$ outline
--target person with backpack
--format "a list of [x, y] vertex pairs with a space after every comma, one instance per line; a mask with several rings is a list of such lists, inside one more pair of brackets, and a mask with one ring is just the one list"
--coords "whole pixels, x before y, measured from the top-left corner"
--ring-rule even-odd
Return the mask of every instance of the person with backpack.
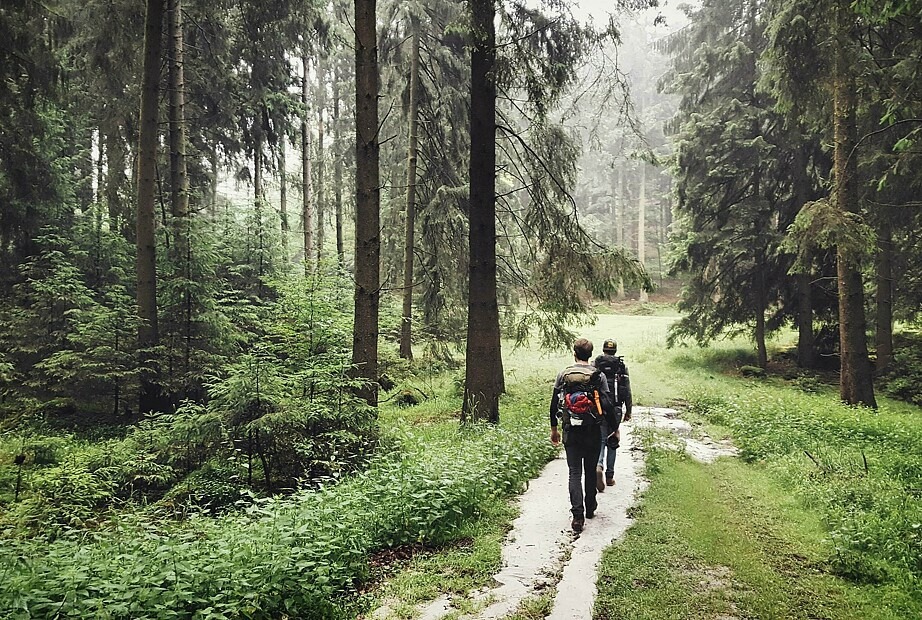
[[576, 534], [583, 530], [586, 519], [594, 518], [597, 507], [596, 488], [594, 473], [598, 458], [601, 435], [601, 420], [606, 416], [611, 416], [614, 411], [606, 377], [589, 363], [593, 349], [592, 341], [580, 337], [573, 344], [575, 363], [561, 371], [555, 380], [550, 407], [551, 442], [556, 446], [561, 443], [561, 435], [558, 429], [558, 422], [562, 427], [562, 438], [568, 466], [568, 488], [572, 517], [571, 527]]
[[605, 487], [615, 485], [614, 466], [620, 439], [619, 425], [622, 420], [622, 405], [624, 409], [623, 421], [630, 421], [632, 413], [632, 397], [628, 370], [622, 356], [616, 356], [617, 344], [614, 339], [606, 339], [603, 344], [603, 353], [594, 360], [593, 364], [606, 378], [611, 392], [614, 411], [610, 419], [604, 419], [601, 428], [600, 450], [596, 470], [596, 487], [599, 492], [604, 491]]

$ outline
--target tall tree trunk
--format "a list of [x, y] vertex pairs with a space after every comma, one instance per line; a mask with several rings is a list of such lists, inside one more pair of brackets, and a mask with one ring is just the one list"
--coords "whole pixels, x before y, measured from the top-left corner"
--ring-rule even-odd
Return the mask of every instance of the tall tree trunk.
[[[189, 216], [188, 181], [186, 161], [186, 145], [184, 107], [183, 31], [182, 16], [182, 0], [168, 0], [169, 56], [169, 130], [172, 216], [181, 221], [175, 223], [177, 246], [181, 245], [180, 240], [184, 235], [185, 218]], [[180, 257], [184, 253], [178, 248]]]
[[211, 171], [209, 194], [209, 214], [213, 217], [217, 217], [218, 176], [219, 172], [218, 159], [218, 152], [216, 144], [212, 144], [209, 155]]
[[[815, 337], [813, 326], [813, 312], [811, 276], [807, 273], [800, 273], [795, 276], [796, 280], [798, 313], [797, 317], [798, 333], [797, 357], [799, 366], [803, 368], [814, 368], [816, 364]], [[807, 176], [807, 164], [803, 149], [795, 149], [795, 161], [796, 177], [794, 190], [797, 209], [801, 209], [807, 201], [809, 180]]]
[[378, 389], [378, 327], [380, 283], [380, 190], [378, 118], [378, 76], [376, 26], [376, 0], [355, 0], [356, 136], [355, 292], [353, 354], [352, 359], [357, 377], [366, 380], [358, 394], [371, 405], [377, 407]]
[[884, 213], [879, 225], [878, 234], [877, 280], [876, 313], [876, 346], [877, 352], [875, 374], [880, 375], [885, 373], [888, 369], [892, 360], [893, 346], [893, 282], [892, 273], [893, 239], [892, 227], [888, 212]]
[[[254, 195], [254, 213], [257, 260], [257, 280], [255, 284], [258, 296], [262, 298], [263, 288], [263, 277], [267, 272], [267, 266], [265, 262], [265, 255], [264, 210], [267, 204], [264, 191], [263, 172], [264, 168], [263, 137], [261, 129], [256, 129], [254, 140], [254, 173], [253, 177]], [[257, 112], [257, 117], [254, 121], [254, 125], [260, 123]]]
[[495, 24], [496, 0], [469, 0], [472, 13], [471, 80], [470, 88], [471, 116], [470, 126], [471, 150], [469, 175], [470, 193], [469, 270], [468, 317], [465, 384], [462, 417], [462, 421], [487, 420], [494, 423], [499, 421], [498, 402], [503, 385], [496, 275], [495, 202], [495, 133], [496, 129], [495, 38]]
[[[618, 182], [616, 204], [617, 217], [616, 228], [616, 244], [619, 249], [624, 249], [624, 223], [626, 215], [625, 200], [625, 178], [623, 165], [618, 168]], [[617, 295], [619, 299], [623, 299], [625, 295], [624, 279], [620, 276]]]
[[94, 198], [95, 206], [95, 210], [101, 211], [104, 200], [104, 195], [106, 183], [105, 176], [105, 160], [106, 152], [104, 146], [104, 134], [101, 127], [94, 132], [95, 151], [97, 155], [95, 163], [95, 171], [94, 175], [95, 183], [95, 193]]
[[147, 369], [141, 376], [139, 407], [141, 413], [151, 412], [160, 405], [160, 390], [156, 360], [151, 350], [159, 342], [157, 308], [155, 214], [155, 199], [157, 175], [157, 145], [158, 141], [160, 68], [162, 53], [162, 30], [165, 0], [148, 0], [145, 22], [144, 53], [140, 113], [137, 176], [137, 206], [136, 227], [137, 249], [136, 261], [137, 281], [137, 299], [139, 323], [138, 341], [144, 360], [142, 367]]
[[[846, 249], [839, 245], [837, 249], [837, 273], [839, 304], [840, 359], [840, 398], [848, 404], [860, 404], [876, 408], [870, 363], [867, 350], [863, 284], [859, 267]], [[855, 118], [855, 81], [851, 73], [852, 69], [849, 48], [850, 43], [847, 26], [848, 6], [838, 6], [837, 11], [837, 36], [834, 75], [834, 197], [837, 208], [844, 213], [858, 213], [855, 182], [857, 158], [851, 155], [857, 140], [857, 130]]]
[[304, 263], [305, 275], [309, 275], [312, 271], [313, 257], [313, 194], [311, 160], [311, 141], [308, 104], [309, 100], [309, 60], [306, 51], [302, 54], [302, 86], [301, 101], [304, 109], [301, 127], [302, 193], [302, 222], [304, 253], [303, 258]]
[[182, 0], [167, 0], [168, 40], [169, 130], [172, 224], [174, 236], [173, 255], [173, 279], [181, 281], [183, 315], [182, 328], [184, 346], [182, 370], [184, 374], [189, 371], [188, 364], [191, 357], [192, 318], [192, 303], [190, 287], [191, 273], [191, 260], [189, 204], [189, 185], [186, 162], [186, 140], [184, 106], [183, 31], [182, 10]]
[[333, 132], [334, 154], [334, 198], [336, 243], [338, 262], [341, 269], [345, 264], [345, 252], [343, 234], [343, 206], [342, 199], [343, 165], [344, 151], [342, 137], [342, 121], [340, 117], [340, 86], [341, 74], [338, 62], [334, 73], [333, 96]]
[[317, 222], [316, 237], [316, 256], [318, 265], [321, 261], [325, 242], [325, 222], [326, 218], [325, 183], [324, 175], [325, 171], [325, 128], [324, 115], [326, 103], [326, 77], [325, 66], [322, 60], [317, 61], [317, 79], [318, 83], [317, 96], [317, 118], [318, 124], [317, 157], [317, 169], [316, 218]]
[[286, 145], [287, 139], [283, 134], [279, 141], [279, 151], [278, 155], [279, 165], [280, 215], [283, 246], [284, 244], [287, 248], [287, 234], [289, 230], [287, 207], [287, 176]]
[[[756, 300], [755, 317], [756, 321], [755, 330], [755, 339], [757, 347], [757, 358], [759, 367], [765, 369], [767, 364], [766, 329], [765, 314], [768, 305], [767, 298], [768, 293], [765, 275], [765, 269], [760, 269], [757, 280], [755, 294]], [[765, 257], [760, 251], [758, 258], [761, 264], [765, 265]]]
[[[645, 222], [646, 214], [646, 171], [647, 165], [645, 161], [641, 160], [640, 165], [641, 169], [640, 190], [638, 205], [638, 221], [637, 244], [637, 251], [638, 261], [641, 266], [645, 267], [645, 253], [646, 247], [645, 230], [646, 226]], [[639, 295], [639, 301], [644, 302], [648, 302], [648, 293], [641, 287]]]
[[106, 160], [107, 166], [105, 191], [110, 231], [121, 231], [126, 238], [133, 242], [135, 232], [133, 227], [129, 231], [126, 225], [131, 219], [125, 211], [126, 207], [122, 198], [123, 189], [127, 180], [125, 172], [126, 162], [126, 149], [120, 131], [118, 121], [111, 119], [106, 125], [104, 146], [106, 150]]
[[796, 274], [798, 309], [798, 365], [803, 368], [814, 368], [816, 364], [815, 337], [813, 327], [813, 313], [811, 275], [806, 273]]
[[414, 19], [412, 37], [408, 119], [409, 125], [409, 141], [407, 163], [407, 191], [404, 258], [403, 307], [400, 346], [400, 357], [412, 360], [412, 331], [414, 243], [416, 208], [417, 146], [419, 66], [419, 28]]

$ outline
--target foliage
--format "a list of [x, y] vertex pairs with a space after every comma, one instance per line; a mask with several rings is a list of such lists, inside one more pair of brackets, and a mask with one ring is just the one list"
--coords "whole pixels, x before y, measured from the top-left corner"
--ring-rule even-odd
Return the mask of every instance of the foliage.
[[894, 359], [886, 375], [881, 378], [881, 386], [888, 395], [922, 407], [922, 337], [916, 332], [900, 332], [894, 339]]
[[[90, 262], [90, 252], [65, 238], [51, 233], [36, 239], [40, 252], [20, 266], [21, 282], [14, 287], [13, 304], [4, 309], [6, 316], [0, 336], [24, 387], [41, 397], [59, 399], [58, 403], [71, 405], [80, 400], [96, 401], [97, 410], [102, 408], [101, 396], [110, 397], [110, 410], [119, 410], [120, 394], [131, 390], [137, 370], [134, 348], [134, 316], [133, 304], [118, 279], [121, 267], [117, 250], [108, 254], [112, 262], [108, 265], [96, 264], [94, 272], [103, 280], [96, 292], [88, 286], [86, 272], [80, 267]], [[20, 395], [27, 391], [20, 388], [16, 392]]]
[[875, 231], [861, 220], [858, 214], [842, 212], [832, 206], [828, 198], [804, 204], [788, 230], [788, 235], [784, 243], [785, 247], [797, 255], [797, 260], [791, 271], [811, 272], [812, 257], [840, 246], [845, 249], [845, 255], [858, 264], [873, 253], [877, 239]]
[[[555, 451], [545, 442], [543, 415], [518, 418], [515, 429], [484, 427], [475, 432], [443, 437], [427, 435], [424, 429], [397, 427], [391, 440], [395, 449], [373, 460], [365, 474], [332, 486], [297, 494], [287, 499], [258, 500], [243, 513], [214, 519], [194, 519], [176, 531], [126, 518], [90, 537], [73, 531], [46, 545], [31, 541], [12, 542], [0, 562], [5, 578], [0, 589], [0, 609], [10, 617], [45, 616], [57, 613], [86, 616], [104, 612], [107, 617], [233, 617], [270, 618], [284, 614], [317, 618], [336, 617], [338, 607], [368, 573], [366, 558], [369, 551], [410, 542], [444, 543], [453, 539], [460, 525], [468, 522], [494, 502], [520, 489]], [[444, 469], [444, 454], [456, 454], [450, 472]]]

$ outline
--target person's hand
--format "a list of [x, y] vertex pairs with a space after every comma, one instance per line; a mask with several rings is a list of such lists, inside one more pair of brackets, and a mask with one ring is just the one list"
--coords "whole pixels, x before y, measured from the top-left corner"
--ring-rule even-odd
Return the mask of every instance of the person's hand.
[[632, 417], [631, 411], [630, 413], [629, 411], [624, 414], [622, 422], [630, 422]]
[[551, 428], [550, 438], [551, 442], [554, 446], [558, 446], [560, 443], [560, 435], [558, 430], [555, 426]]

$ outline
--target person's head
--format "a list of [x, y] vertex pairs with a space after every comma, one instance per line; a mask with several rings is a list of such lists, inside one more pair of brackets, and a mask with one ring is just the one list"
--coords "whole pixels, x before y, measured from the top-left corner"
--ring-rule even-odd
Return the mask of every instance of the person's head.
[[591, 341], [585, 338], [578, 338], [574, 343], [573, 347], [575, 359], [579, 361], [588, 362], [593, 352], [593, 345]]
[[606, 339], [603, 344], [603, 353], [610, 355], [614, 355], [617, 351], [617, 342], [613, 339]]

